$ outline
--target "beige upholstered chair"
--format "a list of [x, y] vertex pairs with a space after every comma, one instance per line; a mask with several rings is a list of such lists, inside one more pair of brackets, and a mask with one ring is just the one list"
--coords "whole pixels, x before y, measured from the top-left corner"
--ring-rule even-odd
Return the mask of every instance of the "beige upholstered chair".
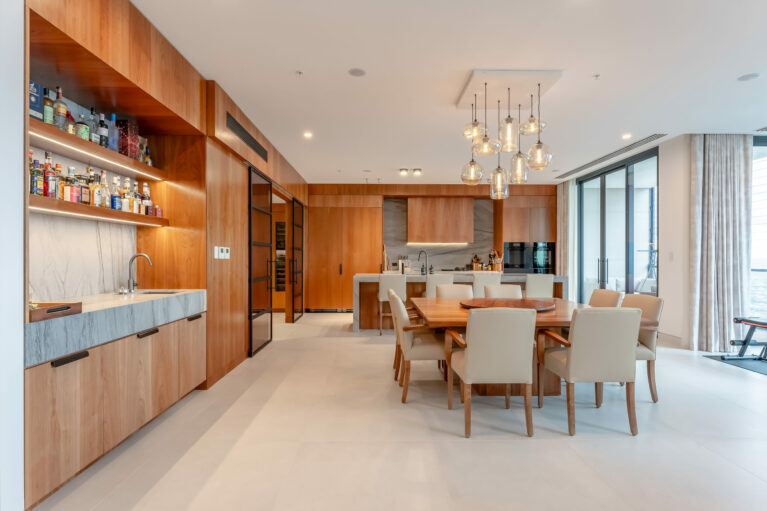
[[437, 336], [434, 331], [422, 325], [412, 325], [402, 300], [390, 289], [389, 294], [389, 302], [391, 306], [399, 343], [401, 360], [400, 381], [403, 385], [402, 402], [406, 402], [410, 376], [411, 360], [435, 360], [440, 361], [445, 360], [445, 355], [443, 339]]
[[382, 335], [383, 316], [391, 316], [391, 312], [387, 313], [383, 312], [383, 303], [389, 301], [388, 290], [393, 290], [397, 296], [403, 300], [407, 300], [407, 292], [406, 275], [398, 274], [382, 274], [379, 278], [379, 291], [378, 295], [379, 309], [379, 335]]
[[502, 298], [519, 299], [523, 298], [521, 286], [517, 285], [485, 285], [485, 298]]
[[525, 293], [525, 298], [553, 298], [554, 276], [551, 274], [526, 274]]
[[437, 295], [436, 290], [437, 286], [442, 285], [449, 285], [453, 284], [453, 275], [446, 273], [438, 273], [436, 274], [428, 274], [426, 277], [426, 288], [425, 297], [430, 298], [435, 298]]
[[[648, 379], [651, 395], [653, 402], [658, 402], [655, 374], [656, 347], [657, 339], [657, 328], [648, 329], [646, 328], [641, 328], [638, 335], [638, 342], [636, 348], [636, 360], [647, 360], [647, 369]], [[640, 294], [626, 294], [622, 303], [622, 307], [632, 307], [641, 309], [642, 313], [642, 319], [656, 321], [660, 321], [661, 314], [663, 306], [663, 299], [658, 297]]]
[[592, 307], [618, 307], [621, 300], [622, 293], [616, 291], [605, 289], [594, 289], [589, 300], [589, 305]]
[[459, 284], [443, 284], [436, 287], [436, 298], [474, 298], [472, 286]]
[[448, 375], [448, 408], [452, 408], [452, 371], [456, 372], [462, 383], [462, 389], [465, 412], [465, 436], [470, 438], [471, 426], [471, 393], [472, 385], [485, 383], [506, 384], [506, 408], [510, 407], [510, 398], [511, 384], [522, 384], [524, 388], [524, 396], [527, 431], [528, 437], [533, 435], [532, 414], [532, 366], [530, 362], [533, 353], [536, 313], [533, 309], [489, 308], [469, 310], [465, 340], [456, 330], [446, 330], [446, 337], [452, 337], [457, 344], [466, 349], [451, 354]]
[[641, 319], [640, 309], [624, 308], [590, 308], [574, 310], [572, 318], [569, 341], [549, 330], [541, 331], [543, 335], [560, 343], [564, 347], [547, 349], [543, 352], [539, 351], [539, 379], [543, 377], [544, 368], [565, 379], [566, 383], [568, 423], [569, 435], [575, 435], [574, 382], [595, 382], [596, 406], [601, 407], [604, 382], [626, 382], [626, 395], [629, 420], [632, 435], [636, 435], [637, 431], [634, 394], [635, 390], [636, 342]]
[[485, 286], [490, 285], [500, 285], [501, 281], [501, 274], [498, 272], [473, 272], [473, 282], [472, 284], [474, 297], [479, 298], [485, 297], [484, 292]]

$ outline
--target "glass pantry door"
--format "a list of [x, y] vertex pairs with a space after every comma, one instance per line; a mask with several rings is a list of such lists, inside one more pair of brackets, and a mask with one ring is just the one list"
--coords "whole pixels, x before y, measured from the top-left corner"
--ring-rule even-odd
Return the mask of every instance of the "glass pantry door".
[[300, 201], [293, 199], [293, 210], [292, 257], [291, 264], [292, 302], [293, 322], [297, 321], [303, 314], [304, 309], [303, 296], [303, 282], [304, 278], [303, 269], [303, 241], [304, 231], [303, 227], [304, 207]]
[[272, 188], [271, 182], [254, 168], [250, 166], [250, 187], [249, 208], [250, 238], [249, 300], [250, 304], [250, 348], [249, 352], [251, 356], [267, 343], [271, 341], [272, 335]]

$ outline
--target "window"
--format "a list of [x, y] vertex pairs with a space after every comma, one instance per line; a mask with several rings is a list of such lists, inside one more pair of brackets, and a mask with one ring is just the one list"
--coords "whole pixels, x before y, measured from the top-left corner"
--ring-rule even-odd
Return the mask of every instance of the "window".
[[758, 317], [767, 318], [767, 237], [765, 233], [767, 229], [767, 137], [754, 137], [753, 160], [752, 189], [751, 277], [750, 288], [751, 293], [750, 308], [750, 315]]

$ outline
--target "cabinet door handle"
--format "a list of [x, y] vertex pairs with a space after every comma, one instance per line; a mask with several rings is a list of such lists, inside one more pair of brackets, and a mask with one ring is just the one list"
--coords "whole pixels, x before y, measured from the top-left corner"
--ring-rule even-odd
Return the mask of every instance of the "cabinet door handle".
[[53, 307], [46, 309], [46, 314], [50, 314], [52, 313], [65, 311], [70, 309], [70, 306], [66, 305], [65, 305]]
[[89, 357], [89, 351], [83, 351], [77, 353], [60, 358], [52, 361], [51, 364], [52, 367], [59, 367], [79, 360]]
[[155, 334], [159, 332], [159, 328], [152, 328], [138, 333], [137, 336], [139, 338], [144, 338]]
[[343, 275], [341, 274], [343, 273], [342, 271], [342, 264], [339, 264], [339, 274]]
[[200, 319], [202, 316], [202, 314], [200, 313], [186, 318], [188, 322], [189, 321], [192, 321]]

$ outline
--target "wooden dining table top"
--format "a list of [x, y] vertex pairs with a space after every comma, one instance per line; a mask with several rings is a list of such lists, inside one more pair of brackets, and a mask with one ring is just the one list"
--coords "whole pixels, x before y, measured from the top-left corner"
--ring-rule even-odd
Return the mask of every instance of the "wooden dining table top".
[[[410, 299], [419, 315], [423, 318], [425, 325], [431, 328], [463, 327], [467, 325], [469, 309], [462, 306], [461, 302], [467, 300], [463, 298], [436, 298], [414, 297]], [[588, 305], [558, 298], [546, 299], [554, 302], [554, 309], [550, 311], [538, 312], [536, 316], [536, 328], [558, 328], [570, 326], [573, 311], [577, 309], [589, 308]], [[642, 319], [641, 328], [657, 328], [659, 322], [650, 320]], [[526, 301], [520, 298], [517, 308], [525, 308]], [[504, 306], [514, 306], [513, 300], [504, 300]]]

